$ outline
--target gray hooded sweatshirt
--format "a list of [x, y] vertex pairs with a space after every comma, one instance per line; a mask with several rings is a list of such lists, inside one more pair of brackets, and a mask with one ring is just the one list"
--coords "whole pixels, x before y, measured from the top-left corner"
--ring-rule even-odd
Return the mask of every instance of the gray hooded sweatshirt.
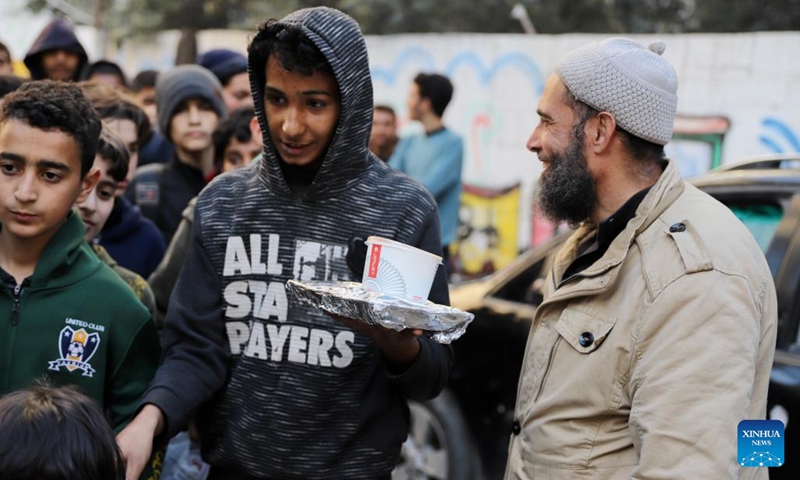
[[[161, 368], [142, 402], [156, 404], [165, 414], [172, 435], [194, 414], [202, 430], [202, 452], [215, 478], [335, 479], [375, 478], [388, 475], [399, 460], [400, 448], [408, 433], [407, 398], [423, 400], [435, 397], [444, 388], [452, 363], [452, 350], [421, 336], [421, 354], [406, 371], [395, 371], [385, 360], [375, 342], [286, 294], [287, 280], [360, 280], [360, 274], [348, 266], [349, 245], [355, 237], [384, 236], [441, 255], [438, 215], [435, 201], [421, 184], [387, 166], [367, 150], [372, 119], [373, 97], [366, 47], [358, 25], [346, 15], [326, 7], [297, 11], [280, 21], [300, 25], [304, 33], [322, 52], [333, 70], [340, 89], [341, 111], [336, 130], [319, 170], [302, 194], [292, 193], [269, 133], [263, 108], [265, 63], [251, 56], [249, 67], [257, 114], [264, 136], [263, 159], [252, 166], [217, 177], [198, 197], [192, 243], [172, 297], [164, 329], [165, 354]], [[442, 305], [449, 302], [444, 273], [440, 267], [429, 299]]]

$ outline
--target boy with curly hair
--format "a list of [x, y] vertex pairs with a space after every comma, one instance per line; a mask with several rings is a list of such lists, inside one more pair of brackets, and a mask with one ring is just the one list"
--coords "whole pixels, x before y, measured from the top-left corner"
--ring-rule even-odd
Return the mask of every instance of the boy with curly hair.
[[80, 217], [72, 208], [75, 203], [84, 201], [97, 183], [99, 171], [92, 168], [102, 127], [98, 115], [77, 86], [53, 81], [28, 82], [7, 97], [0, 112], [0, 274], [0, 319], [6, 327], [0, 330], [0, 394], [26, 387], [36, 378], [47, 376], [54, 385], [76, 385], [96, 401], [107, 414], [113, 428], [119, 430], [128, 422], [156, 369], [160, 354], [159, 339], [151, 316], [130, 288], [108, 267], [99, 260], [84, 239], [85, 226]]

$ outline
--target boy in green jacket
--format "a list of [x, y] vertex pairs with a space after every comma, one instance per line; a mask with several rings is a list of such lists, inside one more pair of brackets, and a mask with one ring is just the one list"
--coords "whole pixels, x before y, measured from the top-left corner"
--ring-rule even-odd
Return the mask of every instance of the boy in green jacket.
[[160, 353], [159, 340], [151, 316], [132, 291], [112, 270], [101, 262], [84, 240], [85, 227], [79, 215], [71, 210], [75, 202], [84, 200], [98, 180], [98, 170], [92, 169], [101, 129], [99, 117], [79, 88], [73, 85], [48, 81], [29, 82], [7, 97], [0, 111], [0, 301], [0, 395], [28, 386], [36, 379], [45, 376], [56, 385], [77, 385], [99, 404], [107, 414], [113, 428], [118, 431], [128, 422], [156, 369]]

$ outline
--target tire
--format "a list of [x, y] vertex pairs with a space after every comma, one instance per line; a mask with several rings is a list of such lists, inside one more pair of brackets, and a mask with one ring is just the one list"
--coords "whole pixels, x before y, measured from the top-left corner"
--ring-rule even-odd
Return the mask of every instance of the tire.
[[409, 400], [410, 418], [410, 428], [409, 435], [402, 449], [402, 462], [392, 473], [392, 480], [473, 480], [478, 478], [479, 464], [467, 427], [457, 403], [449, 391], [445, 389], [439, 396], [432, 400], [422, 403]]

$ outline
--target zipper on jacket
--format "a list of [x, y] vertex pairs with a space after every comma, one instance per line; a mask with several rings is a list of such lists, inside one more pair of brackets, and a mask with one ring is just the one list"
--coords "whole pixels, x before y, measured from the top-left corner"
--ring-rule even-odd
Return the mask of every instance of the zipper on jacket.
[[27, 287], [30, 280], [26, 278], [22, 283], [12, 283], [13, 280], [8, 281], [7, 285], [11, 291], [13, 299], [13, 304], [10, 321], [11, 326], [18, 326], [21, 310], [21, 297], [24, 292], [25, 287]]
[[[7, 279], [5, 286], [12, 295], [13, 304], [9, 326], [4, 328], [8, 331], [4, 340], [6, 348], [5, 354], [3, 360], [3, 366], [4, 370], [8, 370], [8, 366], [12, 364], [12, 359], [14, 355], [14, 343], [16, 327], [19, 322], [21, 307], [21, 296], [23, 292], [23, 287], [27, 285], [27, 279], [21, 284], [17, 284], [15, 280], [11, 279]], [[0, 391], [7, 391], [10, 374], [6, 371], [2, 371], [0, 375]]]
[[19, 320], [20, 306], [20, 300], [22, 288], [21, 284], [16, 284], [13, 290], [13, 294], [14, 302], [11, 315], [11, 325], [16, 326]]

